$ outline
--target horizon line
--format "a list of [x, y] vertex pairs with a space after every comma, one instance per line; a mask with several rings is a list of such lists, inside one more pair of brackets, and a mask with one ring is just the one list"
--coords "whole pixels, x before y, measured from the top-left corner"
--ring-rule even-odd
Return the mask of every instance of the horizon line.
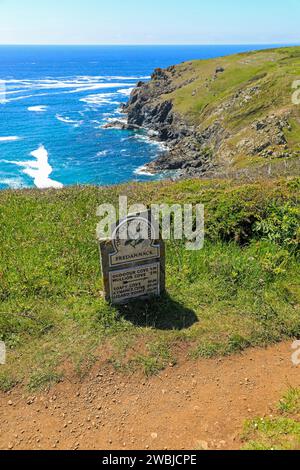
[[49, 43], [45, 44], [37, 43], [1, 43], [0, 47], [7, 46], [18, 47], [22, 46], [33, 47], [47, 47], [51, 46], [64, 47], [126, 47], [147, 47], [177, 46], [232, 46], [287, 46], [300, 46], [300, 39], [298, 43], [273, 42], [263, 42], [231, 43], [144, 43], [121, 43], [123, 44], [115, 43], [98, 43], [100, 44], [93, 43], [87, 44], [73, 43], [75, 44], [69, 43], [65, 44], [61, 43]]

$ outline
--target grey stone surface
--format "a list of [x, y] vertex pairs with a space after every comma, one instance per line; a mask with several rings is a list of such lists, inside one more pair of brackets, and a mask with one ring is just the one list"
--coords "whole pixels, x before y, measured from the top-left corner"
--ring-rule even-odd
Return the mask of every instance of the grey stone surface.
[[6, 361], [6, 347], [4, 342], [0, 341], [0, 365], [5, 365]]
[[[136, 231], [134, 239], [120, 239], [119, 235], [124, 227], [129, 225], [127, 221], [120, 221], [116, 230], [116, 236], [112, 241], [99, 241], [101, 262], [104, 286], [104, 293], [105, 299], [113, 304], [124, 304], [139, 299], [148, 299], [163, 294], [165, 290], [165, 247], [164, 242], [160, 239], [143, 238], [146, 232], [141, 231], [140, 237]], [[135, 226], [139, 226], [139, 213], [135, 216], [131, 215], [130, 220]]]

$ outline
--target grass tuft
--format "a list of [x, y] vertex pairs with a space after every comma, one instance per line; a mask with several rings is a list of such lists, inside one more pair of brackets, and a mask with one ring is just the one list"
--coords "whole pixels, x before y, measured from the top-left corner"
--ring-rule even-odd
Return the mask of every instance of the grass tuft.
[[279, 415], [268, 418], [257, 418], [246, 422], [244, 426], [244, 430], [242, 438], [245, 443], [244, 448], [246, 450], [300, 450], [300, 388], [290, 388], [280, 401], [277, 408]]

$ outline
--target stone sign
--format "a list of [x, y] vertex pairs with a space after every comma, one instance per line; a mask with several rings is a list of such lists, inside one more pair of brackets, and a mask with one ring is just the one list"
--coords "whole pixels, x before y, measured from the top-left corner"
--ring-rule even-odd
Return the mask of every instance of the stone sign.
[[165, 290], [165, 250], [164, 243], [154, 229], [151, 223], [151, 214], [147, 212], [144, 214], [133, 214], [118, 223], [111, 240], [107, 241], [100, 241], [101, 264], [104, 282], [104, 291], [105, 299], [113, 304], [124, 304], [131, 301], [139, 299], [143, 299], [160, 296]]
[[4, 342], [0, 341], [0, 365], [5, 365], [6, 361], [6, 347]]

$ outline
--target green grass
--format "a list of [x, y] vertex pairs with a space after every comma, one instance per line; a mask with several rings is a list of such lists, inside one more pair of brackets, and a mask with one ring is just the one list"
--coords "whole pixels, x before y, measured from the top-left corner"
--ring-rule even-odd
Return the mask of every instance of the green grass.
[[[194, 139], [193, 145], [199, 148], [199, 159], [204, 157], [206, 146], [212, 156], [212, 160], [225, 175], [229, 167], [232, 171], [238, 170], [255, 175], [256, 167], [258, 172], [264, 164], [271, 165], [275, 171], [278, 164], [276, 155], [284, 153], [299, 160], [300, 140], [300, 106], [292, 103], [293, 83], [300, 78], [300, 46], [259, 51], [253, 51], [215, 59], [191, 61], [178, 65], [171, 71], [166, 72], [170, 81], [172, 90], [157, 97], [157, 81], [150, 82], [150, 97], [152, 90], [155, 97], [154, 103], [168, 101], [172, 101], [174, 113], [184, 122], [196, 128], [198, 137]], [[283, 130], [287, 142], [286, 146], [274, 144], [274, 136], [269, 139], [267, 134], [256, 131], [254, 123], [274, 115], [287, 118], [290, 125]], [[265, 146], [275, 156], [267, 161], [260, 151], [255, 148]], [[216, 74], [217, 67], [222, 67], [224, 72]], [[288, 158], [280, 158], [285, 162]]]
[[286, 131], [286, 138], [288, 142], [294, 149], [299, 151], [300, 149], [300, 141], [299, 137], [300, 133], [300, 121], [296, 119], [292, 119], [290, 123], [292, 128], [288, 131]]
[[288, 391], [281, 400], [278, 407], [280, 412], [286, 414], [295, 415], [300, 414], [300, 389], [296, 388], [290, 388]]
[[265, 450], [263, 451], [299, 450], [300, 446], [300, 423], [291, 419], [279, 417], [275, 418], [259, 419], [246, 423], [245, 430], [244, 439], [248, 441], [244, 448], [246, 450]]
[[63, 375], [58, 373], [54, 371], [50, 371], [40, 370], [42, 371], [37, 371], [33, 373], [30, 377], [28, 385], [28, 389], [31, 391], [38, 391], [45, 388], [49, 387], [62, 381], [63, 379]]
[[[173, 99], [176, 111], [186, 116], [193, 122], [206, 126], [205, 117], [213, 113], [217, 107], [226, 102], [237, 91], [246, 90], [254, 86], [261, 86], [261, 92], [241, 108], [240, 104], [223, 110], [223, 118], [235, 128], [245, 124], [245, 119], [251, 119], [261, 116], [263, 111], [267, 111], [275, 106], [280, 109], [284, 105], [288, 105], [292, 108], [291, 102], [292, 88], [292, 82], [300, 76], [300, 47], [292, 47], [243, 53], [216, 59], [196, 61], [182, 64], [176, 67], [178, 73], [173, 80], [175, 84], [182, 86], [170, 94], [163, 96]], [[215, 69], [221, 65], [225, 71], [215, 78]]]
[[244, 427], [243, 440], [245, 441], [244, 450], [300, 450], [300, 389], [296, 388], [290, 388], [278, 404], [278, 411], [277, 415], [269, 418], [259, 418], [252, 420], [246, 422]]
[[[0, 340], [5, 341], [8, 349], [8, 364], [0, 368], [0, 389], [5, 391], [20, 382], [30, 389], [42, 388], [61, 380], [71, 371], [82, 379], [96, 361], [110, 361], [118, 369], [129, 372], [139, 369], [149, 376], [180, 360], [183, 353], [192, 359], [235, 353], [251, 346], [261, 346], [300, 334], [299, 307], [300, 303], [299, 240], [299, 178], [241, 185], [236, 182], [187, 180], [174, 183], [132, 184], [111, 188], [67, 188], [60, 191], [9, 191], [0, 193]], [[103, 288], [95, 233], [97, 221], [96, 210], [99, 203], [117, 203], [119, 193], [128, 195], [131, 202], [204, 203], [206, 210], [206, 244], [201, 252], [187, 252], [182, 242], [167, 242], [167, 293], [163, 298], [117, 308], [106, 304], [101, 295]]]

